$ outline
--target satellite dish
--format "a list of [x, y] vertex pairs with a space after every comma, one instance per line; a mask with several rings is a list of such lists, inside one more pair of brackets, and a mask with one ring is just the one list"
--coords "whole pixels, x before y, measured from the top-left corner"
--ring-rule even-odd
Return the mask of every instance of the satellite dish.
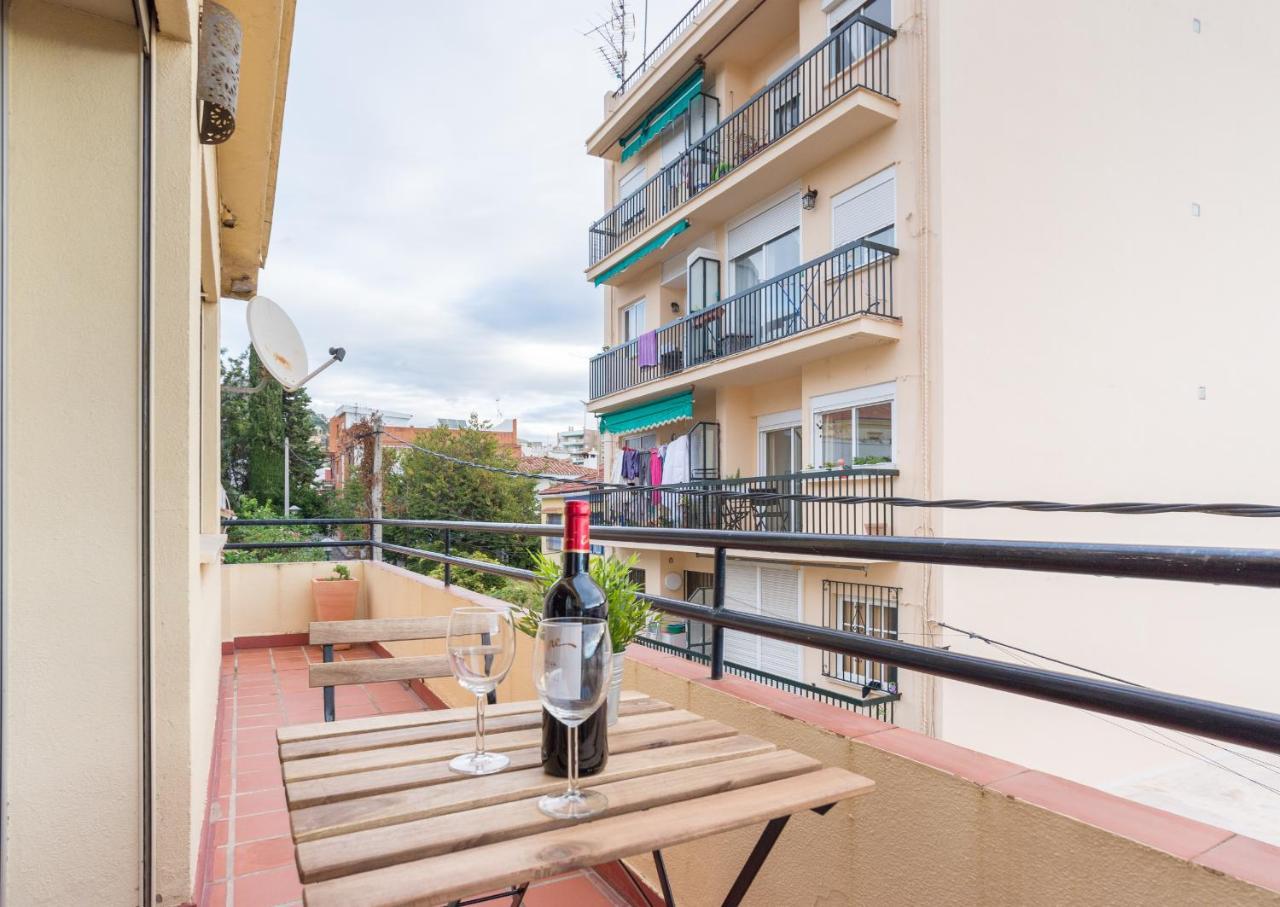
[[258, 357], [271, 376], [289, 391], [295, 391], [332, 364], [345, 359], [345, 350], [337, 347], [329, 349], [330, 359], [313, 371], [308, 371], [308, 360], [305, 346], [298, 330], [284, 309], [270, 298], [259, 295], [251, 299], [245, 312], [251, 340]]
[[272, 376], [289, 391], [299, 388], [309, 371], [306, 350], [297, 328], [282, 307], [268, 297], [259, 295], [252, 298], [247, 307], [246, 318], [252, 343], [263, 365]]

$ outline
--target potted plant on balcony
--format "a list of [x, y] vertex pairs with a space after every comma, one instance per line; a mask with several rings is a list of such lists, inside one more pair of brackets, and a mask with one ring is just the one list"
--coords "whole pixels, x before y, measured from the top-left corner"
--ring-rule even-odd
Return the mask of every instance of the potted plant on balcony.
[[[348, 568], [341, 564], [335, 564], [331, 576], [317, 577], [312, 580], [312, 589], [315, 617], [315, 621], [329, 621], [350, 620], [355, 618], [359, 586], [359, 580], [352, 579]], [[334, 648], [350, 648], [345, 645], [339, 645]]]
[[[596, 557], [591, 559], [590, 574], [605, 595], [607, 604], [607, 618], [613, 650], [612, 674], [608, 700], [608, 724], [617, 722], [623, 675], [624, 656], [627, 646], [659, 616], [640, 596], [641, 588], [630, 576], [639, 558], [634, 555], [625, 562], [613, 557]], [[513, 606], [513, 617], [517, 628], [531, 637], [536, 636], [538, 625], [542, 617], [542, 603], [540, 598], [528, 604]], [[560, 563], [554, 558], [535, 551], [535, 575], [539, 591], [544, 593], [560, 578]]]

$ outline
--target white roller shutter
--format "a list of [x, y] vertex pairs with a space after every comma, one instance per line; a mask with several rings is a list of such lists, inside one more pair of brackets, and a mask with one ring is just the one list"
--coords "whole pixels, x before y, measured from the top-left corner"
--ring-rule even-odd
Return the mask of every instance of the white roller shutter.
[[796, 193], [741, 224], [729, 230], [727, 240], [728, 258], [732, 260], [772, 239], [798, 227], [800, 223], [800, 193]]
[[[728, 609], [755, 614], [759, 614], [758, 578], [756, 568], [739, 564], [727, 563], [726, 571], [725, 605]], [[725, 630], [725, 660], [748, 667], [756, 667], [759, 660], [759, 637], [739, 631]]]
[[[800, 620], [799, 593], [799, 579], [796, 569], [761, 567], [760, 571], [761, 615], [792, 621]], [[799, 681], [802, 677], [802, 650], [798, 645], [760, 637], [760, 670]]]
[[839, 194], [833, 200], [833, 248], [861, 239], [896, 222], [896, 205], [894, 169], [891, 167]]
[[642, 166], [637, 166], [621, 178], [618, 185], [618, 202], [620, 203], [637, 190], [645, 183], [645, 168]]
[[[800, 619], [799, 578], [795, 569], [766, 567], [731, 562], [726, 565], [726, 607], [733, 610], [796, 621]], [[738, 631], [725, 630], [725, 656], [727, 661], [798, 681], [802, 679], [802, 649], [794, 644], [771, 640]]]

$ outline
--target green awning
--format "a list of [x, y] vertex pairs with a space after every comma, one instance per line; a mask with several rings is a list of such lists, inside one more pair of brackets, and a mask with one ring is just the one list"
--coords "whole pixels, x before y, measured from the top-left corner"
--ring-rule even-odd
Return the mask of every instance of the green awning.
[[689, 228], [689, 221], [685, 219], [673, 225], [628, 255], [616, 264], [607, 269], [594, 279], [594, 285], [598, 286], [630, 267], [634, 263], [653, 251], [663, 248], [678, 234]]
[[703, 71], [700, 67], [695, 73], [651, 109], [636, 128], [619, 140], [622, 146], [621, 161], [625, 162], [658, 135], [663, 130], [687, 110], [692, 99], [702, 91], [703, 81]]
[[689, 390], [674, 395], [615, 412], [605, 414], [600, 417], [599, 431], [617, 435], [630, 434], [692, 417], [693, 411], [693, 392]]

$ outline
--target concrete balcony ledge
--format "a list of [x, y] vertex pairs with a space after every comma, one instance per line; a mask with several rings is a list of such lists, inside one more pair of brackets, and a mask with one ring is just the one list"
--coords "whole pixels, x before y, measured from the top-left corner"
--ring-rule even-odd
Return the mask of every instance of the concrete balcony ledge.
[[[713, 682], [701, 665], [635, 646], [628, 649], [624, 684], [759, 736], [846, 766], [877, 781], [877, 794], [851, 807], [851, 843], [844, 856], [856, 864], [857, 903], [1276, 903], [1280, 898], [1280, 848], [1215, 827], [842, 709], [732, 676]], [[813, 874], [794, 873], [815, 883], [832, 874], [815, 862]], [[679, 858], [697, 859], [678, 848], [667, 861], [683, 868]]]

